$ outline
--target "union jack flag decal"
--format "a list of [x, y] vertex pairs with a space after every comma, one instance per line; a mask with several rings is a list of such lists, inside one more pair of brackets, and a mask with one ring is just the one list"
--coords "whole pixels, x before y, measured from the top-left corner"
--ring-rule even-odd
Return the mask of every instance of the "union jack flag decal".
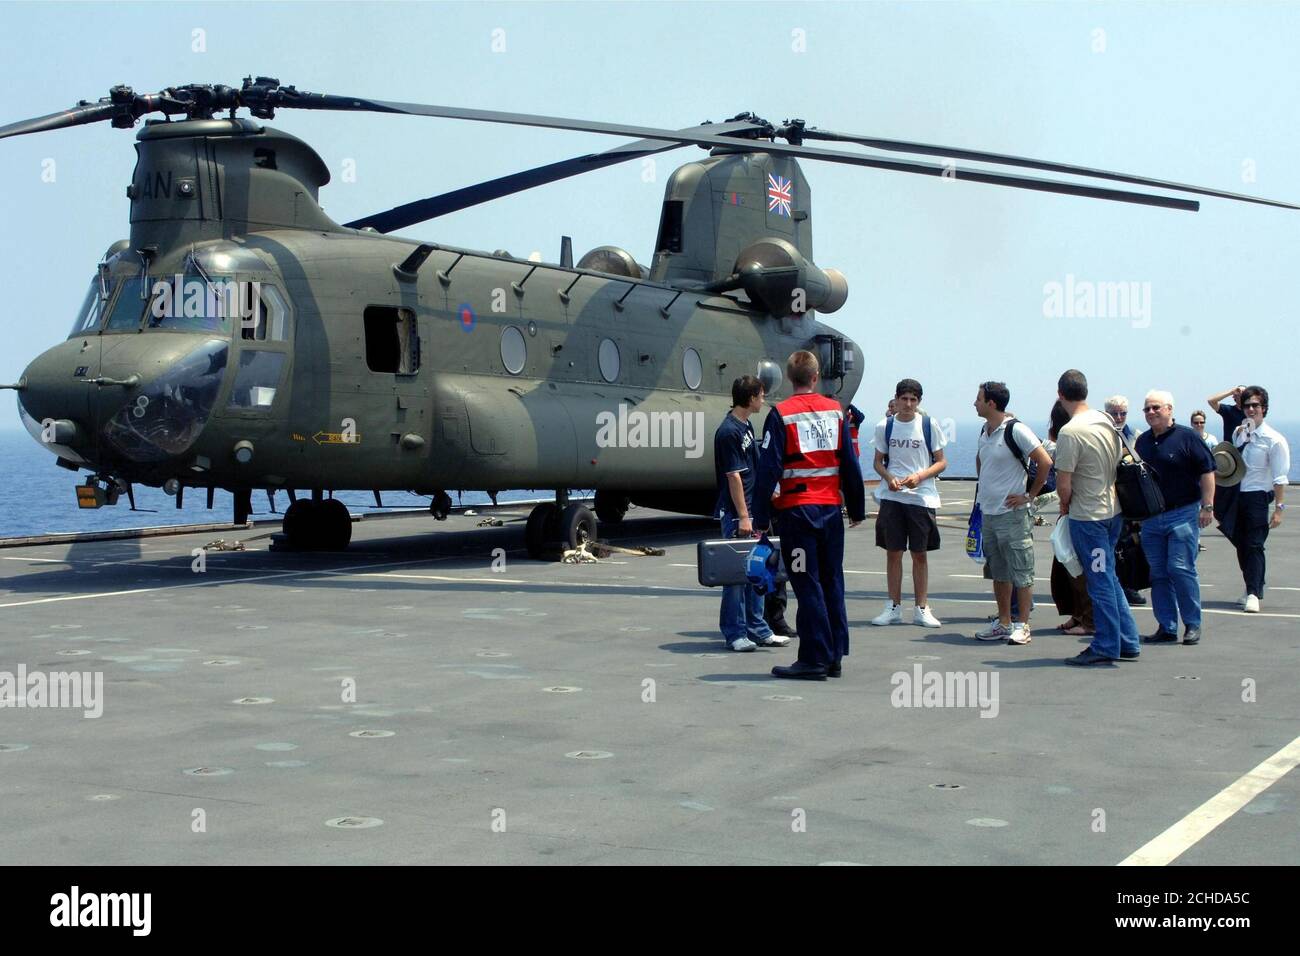
[[793, 185], [791, 180], [769, 174], [767, 195], [769, 200], [768, 211], [775, 211], [780, 215], [786, 217], [792, 217]]

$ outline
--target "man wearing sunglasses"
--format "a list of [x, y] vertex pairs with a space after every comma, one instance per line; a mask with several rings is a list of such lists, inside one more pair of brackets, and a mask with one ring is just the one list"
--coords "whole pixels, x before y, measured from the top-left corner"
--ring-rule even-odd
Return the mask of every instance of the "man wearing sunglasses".
[[[1238, 400], [1246, 419], [1232, 432], [1231, 441], [1241, 452], [1246, 468], [1232, 512], [1223, 516], [1221, 527], [1236, 549], [1245, 584], [1245, 593], [1238, 602], [1245, 612], [1258, 613], [1265, 583], [1265, 543], [1270, 529], [1281, 525], [1285, 507], [1283, 499], [1290, 466], [1289, 446], [1284, 436], [1265, 421], [1269, 406], [1268, 392], [1260, 386], [1249, 386], [1241, 390]], [[1270, 519], [1268, 505], [1274, 502], [1274, 510]]]
[[1216, 467], [1210, 451], [1194, 429], [1174, 423], [1174, 398], [1168, 391], [1148, 391], [1142, 410], [1149, 429], [1136, 439], [1136, 450], [1153, 475], [1164, 497], [1166, 511], [1142, 521], [1141, 532], [1142, 547], [1151, 569], [1152, 608], [1157, 622], [1157, 631], [1143, 642], [1150, 644], [1178, 643], [1178, 619], [1180, 615], [1185, 627], [1183, 644], [1194, 645], [1200, 641], [1202, 617], [1196, 563], [1200, 531], [1212, 522]]

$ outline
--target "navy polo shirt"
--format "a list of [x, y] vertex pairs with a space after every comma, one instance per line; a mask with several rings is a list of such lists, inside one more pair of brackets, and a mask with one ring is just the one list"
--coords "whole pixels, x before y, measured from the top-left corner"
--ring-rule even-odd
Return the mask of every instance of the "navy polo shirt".
[[753, 492], [757, 473], [758, 451], [752, 426], [728, 413], [714, 435], [715, 475], [719, 491], [714, 511], [714, 517], [738, 517], [730, 492], [726, 476], [733, 471], [740, 473], [747, 508], [752, 512]]
[[1222, 441], [1232, 442], [1232, 432], [1245, 421], [1245, 411], [1237, 405], [1226, 401], [1219, 404], [1217, 411], [1223, 421]]
[[1139, 436], [1135, 444], [1138, 454], [1154, 475], [1169, 510], [1201, 502], [1200, 477], [1215, 470], [1213, 458], [1206, 444], [1191, 427], [1175, 423], [1172, 428], [1157, 437], [1154, 430], [1148, 430]]

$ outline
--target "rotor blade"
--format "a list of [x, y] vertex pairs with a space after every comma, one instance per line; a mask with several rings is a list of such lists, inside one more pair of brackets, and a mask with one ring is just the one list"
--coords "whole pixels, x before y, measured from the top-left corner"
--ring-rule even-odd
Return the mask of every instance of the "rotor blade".
[[832, 132], [809, 127], [800, 132], [801, 138], [853, 143], [879, 149], [998, 164], [1104, 179], [1136, 185], [1173, 190], [1214, 197], [1290, 209], [1300, 209], [1300, 205], [1249, 195], [1068, 164], [1037, 160], [1012, 155]]
[[[381, 233], [388, 233], [456, 211], [532, 188], [642, 157], [682, 147], [682, 143], [657, 140], [641, 140], [597, 154], [589, 154], [527, 170], [409, 203], [347, 223], [346, 227], [359, 229], [369, 227]], [[719, 135], [757, 131], [762, 127], [752, 122], [742, 121], [693, 127], [680, 132], [706, 129]]]
[[120, 111], [120, 105], [102, 102], [82, 105], [40, 117], [20, 121], [0, 127], [0, 139], [8, 137], [53, 130], [110, 119]]
[[1200, 209], [1197, 201], [1047, 180], [962, 169], [956, 175], [950, 167], [914, 161], [892, 160], [831, 150], [776, 143], [742, 140], [703, 133], [677, 133], [670, 130], [505, 112], [363, 99], [324, 94], [311, 94], [287, 88], [280, 90], [274, 105], [278, 108], [292, 108], [376, 112], [489, 122], [662, 140], [803, 158], [951, 179], [955, 178], [995, 185], [1192, 211]]

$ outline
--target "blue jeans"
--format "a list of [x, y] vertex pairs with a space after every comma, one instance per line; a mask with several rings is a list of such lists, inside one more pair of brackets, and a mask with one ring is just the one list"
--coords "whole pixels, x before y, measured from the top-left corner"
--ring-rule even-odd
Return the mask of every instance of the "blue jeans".
[[[720, 630], [728, 646], [738, 639], [747, 636], [752, 640], [759, 641], [772, 637], [773, 632], [764, 619], [764, 596], [760, 594], [750, 585], [732, 585], [723, 587], [720, 614]], [[721, 521], [722, 534], [726, 539], [735, 536], [739, 526], [739, 518], [725, 514]]]
[[1069, 527], [1073, 546], [1083, 568], [1088, 592], [1093, 605], [1095, 635], [1089, 649], [1095, 653], [1113, 659], [1119, 659], [1122, 651], [1135, 654], [1141, 651], [1136, 624], [1116, 574], [1115, 549], [1124, 521], [1122, 514], [1105, 521], [1083, 521], [1070, 518]]
[[1193, 502], [1147, 519], [1142, 523], [1141, 532], [1142, 547], [1150, 567], [1152, 586], [1152, 608], [1160, 629], [1168, 633], [1177, 633], [1179, 616], [1187, 628], [1200, 628], [1202, 621], [1199, 584], [1196, 566], [1200, 530], [1198, 525], [1199, 505]]

